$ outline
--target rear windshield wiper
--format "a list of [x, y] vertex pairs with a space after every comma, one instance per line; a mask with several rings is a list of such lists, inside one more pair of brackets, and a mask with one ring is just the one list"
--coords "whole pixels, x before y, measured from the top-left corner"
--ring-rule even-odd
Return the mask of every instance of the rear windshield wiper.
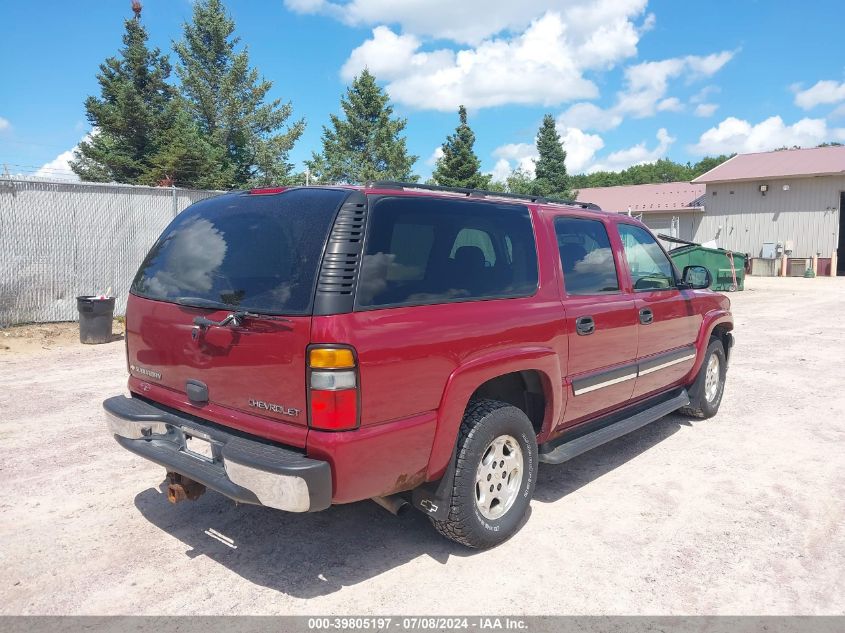
[[225, 318], [220, 321], [214, 321], [205, 317], [199, 316], [194, 318], [193, 323], [200, 328], [217, 327], [224, 327], [230, 324], [235, 327], [240, 327], [245, 319], [278, 321], [290, 323], [290, 319], [272, 315], [265, 315], [244, 311], [238, 311], [228, 314]]
[[[248, 319], [278, 321], [290, 323], [290, 319], [274, 315], [262, 314], [252, 312], [244, 310], [240, 310], [228, 314], [225, 318], [220, 321], [215, 321], [202, 316], [195, 317], [193, 321], [195, 325], [201, 328], [213, 327], [223, 327], [230, 324], [236, 327], [241, 326], [243, 321]], [[214, 309], [231, 309], [233, 306], [207, 299], [198, 297], [179, 297], [172, 300], [175, 303], [188, 307], [194, 307]]]

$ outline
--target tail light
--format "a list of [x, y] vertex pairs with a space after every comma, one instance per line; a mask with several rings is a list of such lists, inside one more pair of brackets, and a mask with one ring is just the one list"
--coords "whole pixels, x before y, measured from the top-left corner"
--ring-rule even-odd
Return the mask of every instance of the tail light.
[[359, 427], [359, 383], [357, 363], [353, 350], [347, 347], [314, 346], [310, 348], [308, 354], [309, 418], [311, 428], [322, 430], [349, 430]]

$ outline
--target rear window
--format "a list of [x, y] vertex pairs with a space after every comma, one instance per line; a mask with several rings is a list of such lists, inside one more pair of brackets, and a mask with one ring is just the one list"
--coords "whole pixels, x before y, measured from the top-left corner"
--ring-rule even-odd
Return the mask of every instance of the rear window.
[[386, 198], [374, 201], [368, 220], [368, 232], [356, 298], [358, 307], [369, 308], [525, 296], [533, 294], [537, 286], [536, 248], [528, 208], [514, 205], [428, 198]]
[[132, 284], [132, 293], [143, 297], [202, 307], [232, 308], [266, 314], [308, 314], [310, 310], [322, 252], [336, 211], [348, 195], [348, 191], [324, 189], [295, 189], [276, 195], [227, 195], [197, 203], [184, 211], [169, 225], [145, 259]]

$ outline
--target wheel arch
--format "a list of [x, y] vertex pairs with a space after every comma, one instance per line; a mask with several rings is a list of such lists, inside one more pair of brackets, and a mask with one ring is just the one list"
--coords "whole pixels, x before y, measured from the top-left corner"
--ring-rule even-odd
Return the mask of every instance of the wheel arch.
[[[479, 395], [508, 402], [526, 412], [540, 439], [547, 435], [562, 409], [561, 368], [557, 353], [550, 348], [537, 346], [490, 353], [472, 359], [462, 364], [451, 373], [446, 383], [437, 414], [437, 423], [426, 475], [426, 481], [434, 481], [442, 476], [451, 459], [464, 413], [473, 395]], [[528, 413], [528, 403], [510, 402], [516, 398], [518, 380], [527, 385], [530, 393], [542, 394], [542, 416], [535, 411]]]
[[701, 324], [696, 342], [696, 360], [688, 375], [693, 379], [697, 376], [703, 362], [705, 353], [707, 349], [710, 339], [714, 334], [719, 337], [723, 344], [727, 360], [729, 354], [730, 340], [730, 334], [734, 327], [733, 318], [729, 311], [720, 309], [711, 311], [705, 314]]

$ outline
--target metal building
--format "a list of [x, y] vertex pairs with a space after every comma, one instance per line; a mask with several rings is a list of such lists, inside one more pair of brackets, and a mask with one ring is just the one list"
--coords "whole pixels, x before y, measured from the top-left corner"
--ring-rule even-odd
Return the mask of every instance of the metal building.
[[582, 189], [577, 200], [595, 202], [607, 210], [637, 215], [654, 231], [701, 243], [714, 242], [720, 247], [749, 254], [753, 258], [796, 260], [796, 269], [804, 270], [806, 261], [816, 256], [822, 267], [830, 265], [837, 249], [839, 274], [845, 273], [845, 232], [839, 229], [845, 225], [845, 147], [836, 146], [737, 155], [689, 183], [673, 183]]
[[[845, 253], [841, 228], [845, 223], [845, 147], [837, 146], [737, 155], [692, 182], [706, 186], [704, 201], [705, 213], [698, 224], [696, 235], [699, 240], [715, 239], [722, 247], [747, 253], [756, 258], [770, 255], [774, 244], [775, 254], [795, 258], [830, 258], [834, 252]], [[845, 257], [839, 257], [841, 266]]]

